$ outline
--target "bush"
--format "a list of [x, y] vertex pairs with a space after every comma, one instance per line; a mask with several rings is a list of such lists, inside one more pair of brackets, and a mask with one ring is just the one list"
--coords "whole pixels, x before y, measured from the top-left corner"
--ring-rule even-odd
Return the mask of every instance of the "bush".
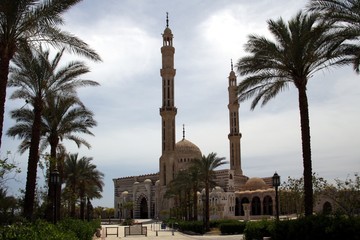
[[75, 233], [68, 231], [62, 231], [56, 226], [47, 222], [39, 220], [34, 223], [30, 223], [16, 224], [3, 227], [0, 228], [0, 239], [13, 240], [26, 240], [30, 239], [45, 240], [77, 240]]
[[290, 239], [299, 240], [325, 239], [330, 240], [344, 239], [351, 240], [359, 240], [360, 238], [359, 234], [360, 230], [360, 218], [349, 218], [342, 216], [309, 216], [309, 217], [288, 221], [282, 221], [276, 224], [272, 235], [274, 240]]
[[235, 224], [239, 222], [238, 220], [230, 219], [219, 219], [215, 220], [211, 220], [209, 224], [210, 228], [218, 228], [221, 224], [228, 223], [235, 223]]
[[261, 239], [265, 236], [270, 236], [272, 240], [316, 240], [320, 239], [335, 240], [341, 239], [352, 240], [360, 240], [360, 217], [352, 218], [341, 216], [311, 216], [307, 217], [301, 218], [295, 220], [291, 220], [275, 222], [268, 221], [248, 222], [244, 231], [246, 240]]
[[246, 224], [245, 222], [233, 221], [231, 222], [225, 222], [220, 224], [219, 227], [220, 230], [222, 234], [240, 234], [244, 233], [244, 230], [246, 226]]
[[33, 223], [25, 222], [2, 227], [0, 227], [0, 240], [26, 240], [30, 239], [43, 240], [91, 240], [97, 228], [100, 228], [100, 221], [96, 220], [88, 222], [86, 221], [71, 219], [66, 219], [61, 221], [56, 225], [42, 220], [38, 220]]
[[204, 230], [203, 222], [201, 221], [190, 221], [192, 222], [186, 221], [182, 221], [178, 222], [179, 231], [189, 234], [203, 234], [205, 233]]
[[259, 239], [263, 239], [263, 237], [268, 237], [270, 236], [270, 232], [272, 232], [273, 228], [272, 224], [274, 224], [275, 223], [267, 220], [262, 220], [260, 221], [255, 221], [247, 222], [244, 230], [245, 238], [247, 240]]
[[130, 226], [134, 224], [134, 219], [128, 218], [126, 219], [122, 222], [122, 225], [126, 226]]
[[84, 240], [92, 240], [92, 238], [97, 229], [100, 228], [100, 221], [98, 220], [94, 220], [89, 222], [80, 220], [78, 219], [64, 219], [58, 223], [57, 227], [63, 231], [70, 231], [76, 234], [77, 239]]

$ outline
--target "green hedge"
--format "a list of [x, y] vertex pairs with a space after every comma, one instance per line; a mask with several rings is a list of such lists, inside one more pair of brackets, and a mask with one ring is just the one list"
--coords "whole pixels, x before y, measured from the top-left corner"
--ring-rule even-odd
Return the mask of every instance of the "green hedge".
[[232, 221], [230, 222], [221, 223], [219, 226], [219, 230], [220, 228], [221, 234], [227, 235], [225, 234], [243, 234], [246, 226], [246, 222]]
[[178, 227], [179, 231], [189, 234], [203, 234], [205, 233], [204, 230], [203, 222], [201, 221], [182, 221], [178, 222]]
[[96, 229], [100, 227], [100, 221], [94, 221], [88, 222], [79, 220], [67, 219], [61, 221], [56, 225], [40, 220], [33, 223], [22, 223], [5, 226], [0, 227], [0, 240], [26, 240], [30, 239], [43, 240], [91, 240], [96, 230]]
[[353, 218], [326, 216], [309, 216], [311, 217], [301, 218], [294, 220], [278, 221], [280, 222], [263, 220], [261, 221], [252, 221], [247, 223], [244, 232], [246, 240], [261, 239], [265, 236], [270, 236], [272, 240], [319, 240], [317, 239], [336, 240], [342, 239], [351, 240], [360, 240], [360, 217]]
[[271, 236], [270, 232], [273, 232], [273, 227], [274, 221], [262, 220], [260, 221], [250, 221], [246, 223], [246, 226], [244, 230], [245, 238], [247, 240], [259, 239], [259, 240], [264, 238], [262, 237], [267, 237]]
[[64, 219], [58, 223], [57, 227], [63, 231], [70, 231], [75, 233], [78, 240], [92, 240], [92, 238], [97, 229], [101, 227], [100, 220], [94, 220], [89, 222], [76, 219]]

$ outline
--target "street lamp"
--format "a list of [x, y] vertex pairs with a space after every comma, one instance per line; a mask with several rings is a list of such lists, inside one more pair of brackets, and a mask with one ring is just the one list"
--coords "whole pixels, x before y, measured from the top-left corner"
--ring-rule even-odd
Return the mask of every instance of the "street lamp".
[[275, 187], [275, 193], [276, 215], [276, 219], [278, 222], [279, 218], [279, 205], [278, 192], [278, 188], [280, 185], [280, 176], [275, 172], [272, 178], [272, 186]]
[[60, 175], [57, 169], [55, 168], [50, 174], [50, 183], [53, 185], [54, 189], [53, 207], [53, 223], [56, 224], [57, 220], [57, 212], [58, 214], [57, 205], [57, 187], [60, 182]]

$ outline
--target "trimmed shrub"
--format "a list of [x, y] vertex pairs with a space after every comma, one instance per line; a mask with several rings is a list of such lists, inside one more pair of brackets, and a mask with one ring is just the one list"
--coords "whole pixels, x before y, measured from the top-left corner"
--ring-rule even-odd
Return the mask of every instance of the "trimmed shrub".
[[186, 221], [180, 221], [182, 222], [178, 222], [179, 231], [189, 234], [203, 234], [205, 233], [204, 230], [203, 222], [201, 221], [190, 221], [192, 222]]
[[45, 240], [77, 240], [75, 233], [68, 231], [62, 231], [56, 226], [47, 222], [39, 220], [34, 223], [29, 223], [17, 224], [6, 226], [0, 228], [0, 239], [13, 240], [26, 240], [30, 239]]
[[123, 226], [129, 226], [133, 225], [135, 221], [133, 220], [135, 219], [129, 218], [125, 219], [122, 223]]
[[270, 233], [273, 229], [272, 223], [273, 224], [275, 223], [267, 220], [262, 220], [260, 221], [250, 221], [246, 223], [246, 226], [244, 230], [245, 238], [247, 240], [259, 239], [259, 240], [264, 238], [262, 237], [267, 237], [271, 236]]
[[228, 223], [235, 223], [235, 224], [239, 222], [238, 220], [230, 219], [219, 219], [215, 220], [210, 220], [209, 224], [210, 228], [218, 228], [221, 224]]
[[246, 223], [245, 222], [233, 221], [234, 222], [229, 222], [221, 223], [219, 226], [219, 228], [222, 234], [240, 234], [244, 233], [245, 227], [246, 227]]
[[279, 221], [280, 222], [272, 221], [260, 221], [248, 222], [244, 231], [246, 240], [261, 239], [265, 236], [270, 236], [272, 240], [316, 240], [320, 239], [335, 240], [343, 239], [350, 240], [360, 240], [360, 217], [352, 218], [341, 216], [310, 216], [308, 217], [300, 218], [295, 220]]
[[63, 231], [69, 231], [74, 232], [77, 238], [77, 239], [86, 240], [92, 240], [92, 238], [97, 228], [100, 228], [100, 221], [98, 220], [94, 220], [89, 222], [80, 220], [78, 219], [64, 219], [57, 224], [57, 227]]

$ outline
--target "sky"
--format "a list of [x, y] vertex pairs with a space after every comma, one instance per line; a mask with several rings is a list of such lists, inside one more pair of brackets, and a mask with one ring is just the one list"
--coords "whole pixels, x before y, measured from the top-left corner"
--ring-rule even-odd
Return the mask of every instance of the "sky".
[[[69, 152], [92, 158], [98, 169], [105, 174], [103, 198], [92, 202], [94, 206], [114, 207], [114, 178], [147, 174], [158, 172], [161, 149], [161, 118], [158, 111], [161, 106], [161, 58], [162, 34], [166, 26], [166, 12], [169, 12], [169, 25], [174, 35], [173, 45], [175, 49], [175, 104], [178, 110], [176, 118], [177, 141], [182, 140], [182, 125], [185, 124], [186, 138], [198, 146], [204, 155], [214, 152], [229, 160], [229, 134], [228, 103], [228, 78], [231, 68], [231, 58], [235, 63], [245, 55], [244, 46], [250, 33], [272, 38], [267, 29], [267, 20], [282, 18], [287, 21], [306, 5], [308, 1], [290, 0], [258, 0], [254, 1], [236, 0], [194, 0], [190, 1], [170, 0], [84, 0], [64, 14], [65, 25], [61, 28], [74, 34], [89, 44], [101, 57], [103, 62], [95, 63], [76, 55], [66, 56], [68, 60], [84, 60], [92, 70], [84, 78], [98, 81], [102, 86], [79, 89], [79, 95], [85, 105], [94, 112], [98, 126], [92, 130], [95, 136], [81, 135], [92, 145], [91, 150], [81, 146], [79, 150], [73, 142], [64, 142]], [[307, 90], [309, 106], [313, 171], [330, 181], [336, 178], [344, 179], [360, 171], [360, 107], [360, 76], [355, 74], [351, 67], [328, 69], [317, 73], [310, 79]], [[242, 161], [243, 174], [250, 177], [270, 177], [276, 171], [284, 182], [288, 176], [299, 178], [303, 172], [299, 114], [296, 88], [291, 87], [264, 106], [251, 111], [249, 102], [240, 103], [240, 122]], [[19, 188], [25, 189], [28, 152], [21, 155], [16, 151], [20, 141], [3, 136], [2, 156], [11, 151], [9, 157], [19, 164], [22, 170], [16, 177], [16, 181], [10, 181], [8, 193], [17, 195]], [[15, 123], [9, 117], [9, 111], [25, 104], [7, 99], [4, 132]], [[38, 171], [38, 186], [44, 185], [43, 172]], [[238, 75], [237, 82], [243, 78]]]

